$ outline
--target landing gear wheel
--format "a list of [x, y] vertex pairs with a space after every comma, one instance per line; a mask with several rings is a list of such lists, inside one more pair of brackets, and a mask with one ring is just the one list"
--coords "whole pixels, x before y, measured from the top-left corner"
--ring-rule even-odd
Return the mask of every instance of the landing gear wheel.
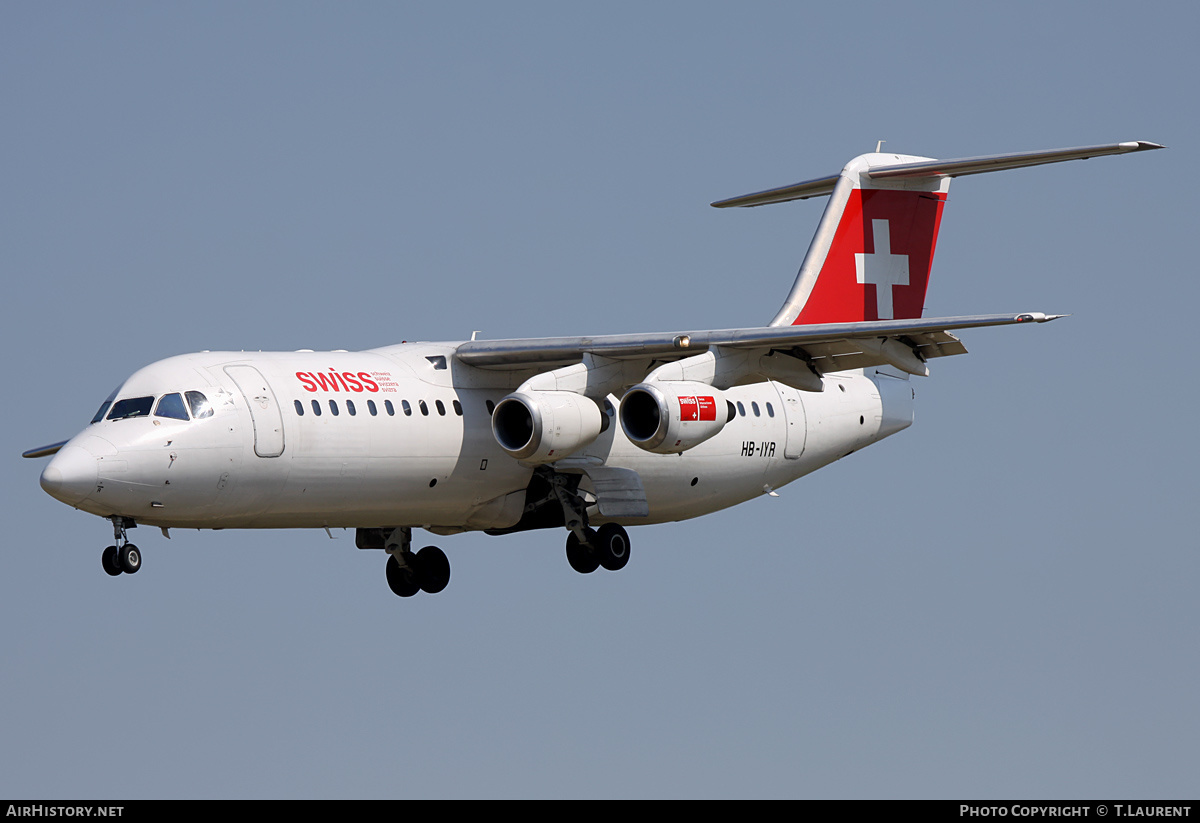
[[114, 545], [106, 548], [102, 554], [102, 564], [105, 572], [111, 576], [118, 576], [123, 573], [117, 547]]
[[599, 564], [609, 571], [617, 571], [623, 568], [628, 563], [630, 554], [630, 543], [626, 530], [620, 525], [610, 523], [602, 525], [593, 543]]
[[402, 568], [394, 556], [389, 556], [386, 566], [386, 575], [388, 584], [395, 595], [402, 597], [410, 597], [416, 594], [420, 589], [417, 578], [412, 569]]
[[427, 593], [432, 594], [438, 593], [445, 589], [449, 582], [451, 569], [448, 559], [442, 550], [434, 545], [421, 549], [416, 556], [417, 576], [420, 588]]
[[593, 548], [597, 541], [597, 536], [595, 531], [589, 528], [585, 530], [588, 537], [588, 543], [581, 543], [574, 532], [569, 532], [566, 544], [566, 551], [568, 562], [574, 570], [582, 574], [587, 574], [596, 570], [600, 563], [597, 553]]
[[119, 550], [119, 559], [122, 570], [126, 573], [131, 574], [135, 573], [140, 569], [142, 561], [139, 548], [134, 545], [128, 543]]

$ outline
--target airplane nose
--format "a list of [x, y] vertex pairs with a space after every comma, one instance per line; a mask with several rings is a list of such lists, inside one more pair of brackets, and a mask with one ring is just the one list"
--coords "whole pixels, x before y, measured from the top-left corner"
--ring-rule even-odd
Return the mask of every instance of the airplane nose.
[[40, 482], [43, 489], [54, 498], [73, 506], [85, 500], [96, 488], [98, 476], [97, 458], [86, 449], [76, 445], [67, 445], [56, 454], [42, 472]]

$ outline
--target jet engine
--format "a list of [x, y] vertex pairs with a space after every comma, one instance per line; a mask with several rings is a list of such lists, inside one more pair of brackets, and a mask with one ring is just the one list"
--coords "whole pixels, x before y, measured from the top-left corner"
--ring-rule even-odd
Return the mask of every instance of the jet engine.
[[626, 436], [637, 446], [647, 451], [661, 454], [680, 453], [692, 448], [718, 434], [734, 414], [733, 406], [725, 398], [721, 391], [707, 384], [687, 381], [664, 381], [636, 385], [625, 394], [620, 405], [619, 417]]
[[504, 450], [513, 457], [527, 463], [548, 463], [569, 455], [595, 440], [604, 429], [605, 419], [596, 402], [582, 395], [564, 391], [517, 391], [507, 396], [498, 403], [492, 415], [492, 428], [495, 439]]

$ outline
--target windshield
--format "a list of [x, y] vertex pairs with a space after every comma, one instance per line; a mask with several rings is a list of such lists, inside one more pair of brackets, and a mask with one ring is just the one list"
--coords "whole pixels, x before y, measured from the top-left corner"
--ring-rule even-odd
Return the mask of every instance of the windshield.
[[145, 396], [147, 397], [127, 398], [117, 401], [113, 406], [107, 417], [109, 421], [149, 416], [153, 404], [154, 396]]
[[113, 390], [104, 401], [92, 419], [91, 424], [97, 423], [104, 419], [104, 417], [116, 396], [120, 386], [119, 386]]
[[155, 416], [183, 420], [185, 421], [189, 419], [182, 397], [179, 393], [171, 393], [163, 396], [159, 401], [155, 409]]

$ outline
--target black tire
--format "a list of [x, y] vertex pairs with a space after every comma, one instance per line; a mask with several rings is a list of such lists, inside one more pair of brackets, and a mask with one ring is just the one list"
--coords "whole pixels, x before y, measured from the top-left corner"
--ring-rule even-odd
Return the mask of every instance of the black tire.
[[609, 571], [619, 571], [628, 563], [630, 555], [630, 542], [626, 530], [620, 525], [610, 523], [601, 526], [596, 541], [596, 553], [599, 564]]
[[386, 576], [388, 584], [395, 595], [402, 597], [411, 597], [421, 590], [416, 576], [411, 569], [405, 569], [400, 567], [399, 563], [394, 556], [389, 556], [386, 566]]
[[590, 528], [586, 530], [590, 543], [581, 543], [574, 533], [569, 531], [566, 544], [566, 551], [568, 562], [575, 571], [585, 575], [595, 571], [599, 565], [599, 560], [593, 546], [596, 542], [596, 532]]
[[449, 562], [443, 551], [435, 546], [429, 546], [420, 550], [416, 556], [416, 563], [420, 588], [427, 593], [432, 594], [438, 593], [445, 589], [449, 582], [451, 570]]
[[122, 569], [125, 573], [134, 574], [141, 568], [142, 560], [139, 549], [133, 544], [127, 544], [119, 550], [119, 561]]
[[111, 576], [118, 576], [123, 573], [117, 547], [114, 545], [106, 548], [102, 554], [102, 564], [105, 572]]

